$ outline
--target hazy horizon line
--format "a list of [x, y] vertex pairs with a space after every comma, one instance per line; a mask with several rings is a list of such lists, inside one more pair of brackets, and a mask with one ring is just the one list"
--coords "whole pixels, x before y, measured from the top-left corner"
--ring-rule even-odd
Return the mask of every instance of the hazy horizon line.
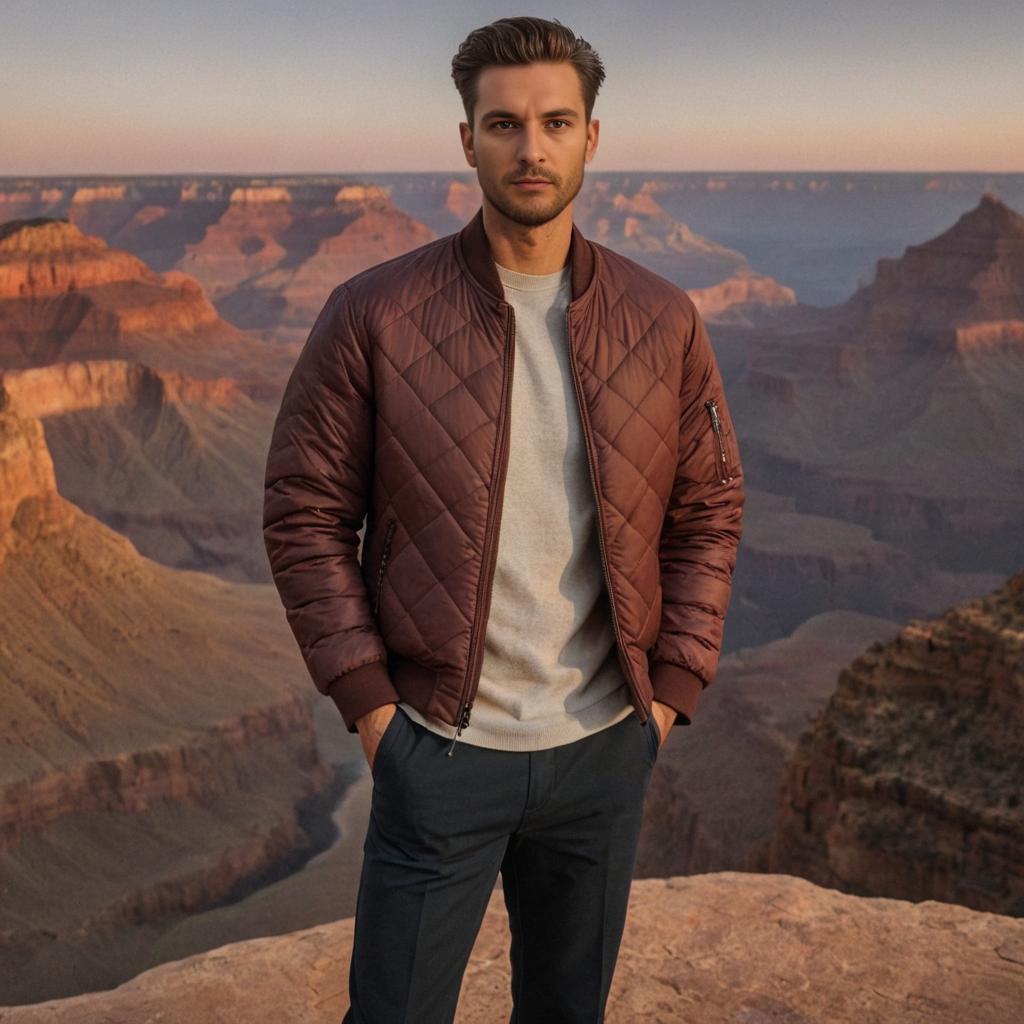
[[[99, 177], [112, 178], [167, 177], [224, 177], [228, 176], [249, 177], [294, 177], [329, 176], [366, 177], [370, 176], [427, 174], [434, 175], [461, 175], [477, 178], [473, 169], [461, 170], [427, 169], [423, 170], [391, 170], [353, 171], [336, 170], [268, 171], [178, 171], [100, 172], [70, 172], [37, 174], [32, 172], [0, 174], [0, 181], [20, 178], [43, 179]], [[828, 175], [847, 174], [870, 175], [996, 175], [1007, 176], [1024, 175], [1024, 168], [1019, 170], [931, 169], [862, 169], [852, 168], [830, 169], [769, 169], [743, 170], [724, 168], [692, 169], [664, 169], [622, 168], [617, 169], [588, 170], [584, 178], [606, 174], [621, 174], [625, 173], [659, 175], [674, 174], [706, 174], [757, 175], [771, 174], [804, 175]]]

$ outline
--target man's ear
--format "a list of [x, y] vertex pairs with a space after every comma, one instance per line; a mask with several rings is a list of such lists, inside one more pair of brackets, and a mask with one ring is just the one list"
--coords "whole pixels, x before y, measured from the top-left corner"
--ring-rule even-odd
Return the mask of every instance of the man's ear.
[[472, 167], [476, 167], [474, 143], [472, 130], [467, 122], [460, 122], [459, 127], [461, 144], [468, 163]]
[[599, 119], [592, 119], [588, 126], [588, 140], [585, 158], [586, 162], [590, 162], [595, 154], [597, 148], [599, 137], [600, 123]]

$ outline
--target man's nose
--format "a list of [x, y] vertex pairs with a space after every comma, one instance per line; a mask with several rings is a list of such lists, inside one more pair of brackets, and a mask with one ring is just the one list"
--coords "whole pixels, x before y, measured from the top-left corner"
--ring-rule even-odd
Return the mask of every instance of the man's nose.
[[544, 157], [541, 132], [539, 128], [527, 127], [523, 129], [519, 146], [517, 150], [517, 157], [524, 167], [538, 167], [543, 161]]

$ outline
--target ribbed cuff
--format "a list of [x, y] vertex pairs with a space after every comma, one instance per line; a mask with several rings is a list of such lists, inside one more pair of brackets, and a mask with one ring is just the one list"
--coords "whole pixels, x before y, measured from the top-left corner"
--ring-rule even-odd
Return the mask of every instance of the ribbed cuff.
[[328, 694], [335, 703], [343, 718], [348, 732], [357, 733], [356, 721], [374, 708], [393, 702], [397, 703], [402, 699], [393, 685], [384, 661], [377, 660], [355, 668], [332, 681], [328, 688]]
[[702, 681], [696, 674], [674, 663], [661, 661], [653, 663], [649, 668], [654, 700], [676, 709], [678, 717], [673, 724], [690, 725], [698, 703], [704, 688]]

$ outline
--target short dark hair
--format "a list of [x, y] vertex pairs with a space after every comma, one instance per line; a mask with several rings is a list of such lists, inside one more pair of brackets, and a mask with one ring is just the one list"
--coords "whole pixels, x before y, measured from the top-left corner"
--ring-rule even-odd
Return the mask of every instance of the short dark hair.
[[578, 74], [584, 99], [585, 119], [589, 123], [598, 91], [605, 77], [605, 71], [599, 56], [589, 43], [557, 20], [526, 16], [500, 18], [490, 24], [473, 30], [462, 43], [452, 61], [452, 77], [461, 96], [468, 123], [472, 130], [479, 74], [485, 67], [523, 65], [538, 62], [570, 62]]

